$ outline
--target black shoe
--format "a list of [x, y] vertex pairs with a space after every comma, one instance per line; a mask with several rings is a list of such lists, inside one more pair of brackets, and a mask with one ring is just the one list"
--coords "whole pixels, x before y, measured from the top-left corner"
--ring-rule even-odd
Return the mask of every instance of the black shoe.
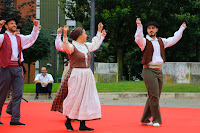
[[79, 128], [79, 132], [84, 132], [82, 131], [86, 132], [84, 131], [91, 132], [95, 130], [91, 128], [89, 128], [85, 126], [86, 127], [81, 127]]
[[84, 131], [90, 132], [94, 131], [94, 129], [86, 127], [85, 125], [85, 121], [80, 121], [79, 133], [80, 132], [86, 132]]
[[51, 94], [50, 96], [49, 94], [48, 99], [52, 99]]
[[10, 112], [6, 111], [6, 113], [12, 116], [12, 112]]
[[65, 121], [65, 125], [67, 129], [67, 131], [74, 131], [73, 127], [71, 125], [71, 119], [68, 118], [66, 122]]
[[35, 100], [40, 98], [37, 96], [36, 95], [34, 99], [35, 99]]
[[25, 124], [20, 122], [10, 122], [10, 125], [17, 126], [25, 126]]
[[1, 123], [0, 121], [0, 126], [3, 125], [2, 121]]

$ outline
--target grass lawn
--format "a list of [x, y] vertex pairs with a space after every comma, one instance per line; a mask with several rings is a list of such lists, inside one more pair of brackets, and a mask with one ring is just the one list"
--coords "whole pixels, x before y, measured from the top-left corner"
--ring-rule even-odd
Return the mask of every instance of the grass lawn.
[[[117, 83], [97, 83], [97, 88], [98, 92], [146, 92], [146, 90], [145, 85], [143, 81], [121, 81]], [[196, 93], [200, 93], [200, 85], [198, 84], [164, 84], [163, 87], [163, 91], [161, 92], [187, 92]], [[24, 93], [35, 93], [35, 84], [25, 84], [24, 87]], [[60, 84], [61, 83], [54, 83], [52, 92], [55, 93], [56, 93], [58, 88]]]

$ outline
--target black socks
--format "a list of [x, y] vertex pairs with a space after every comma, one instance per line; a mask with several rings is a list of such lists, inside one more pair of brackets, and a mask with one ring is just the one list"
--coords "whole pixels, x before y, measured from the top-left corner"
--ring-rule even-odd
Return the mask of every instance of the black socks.
[[81, 121], [80, 120], [80, 124], [79, 131], [94, 131], [94, 129], [86, 127], [85, 124], [85, 120]]
[[65, 125], [68, 131], [74, 131], [73, 127], [71, 125], [71, 119], [67, 118], [66, 123], [65, 121]]

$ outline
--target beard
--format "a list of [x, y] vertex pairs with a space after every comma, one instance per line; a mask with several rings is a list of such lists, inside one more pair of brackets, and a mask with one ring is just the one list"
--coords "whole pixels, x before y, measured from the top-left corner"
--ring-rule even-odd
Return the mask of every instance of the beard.
[[148, 35], [151, 37], [155, 37], [156, 36], [156, 32], [154, 35], [151, 31]]
[[11, 27], [13, 28], [8, 27], [9, 31], [11, 31], [13, 34], [16, 30], [16, 27]]
[[152, 34], [148, 36], [153, 37], [157, 36], [155, 35], [157, 34], [152, 35]]

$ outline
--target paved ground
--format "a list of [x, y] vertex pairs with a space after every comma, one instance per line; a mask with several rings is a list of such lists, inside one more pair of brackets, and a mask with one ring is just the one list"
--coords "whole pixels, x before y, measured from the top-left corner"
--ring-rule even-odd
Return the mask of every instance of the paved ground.
[[[182, 98], [162, 98], [161, 96], [160, 102], [160, 106], [167, 107], [176, 107], [193, 108], [200, 108], [200, 99], [196, 99]], [[100, 98], [101, 104], [108, 105], [127, 105], [140, 106], [144, 106], [147, 98], [145, 97], [137, 98]], [[51, 102], [54, 100], [43, 99], [33, 100], [35, 99], [26, 99], [30, 102]]]

